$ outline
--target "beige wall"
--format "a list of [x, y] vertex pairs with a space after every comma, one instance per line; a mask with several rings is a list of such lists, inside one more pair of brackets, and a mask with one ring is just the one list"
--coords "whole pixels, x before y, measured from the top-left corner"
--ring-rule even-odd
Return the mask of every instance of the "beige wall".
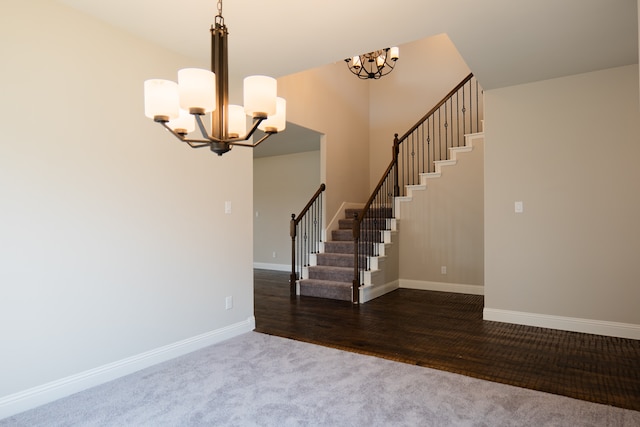
[[[638, 104], [638, 66], [634, 65], [488, 91], [485, 95], [486, 126], [485, 177], [485, 304], [487, 309], [613, 322], [640, 326], [640, 279], [637, 265], [640, 252], [640, 170], [638, 163], [640, 156], [640, 116]], [[514, 201], [524, 201], [523, 214], [514, 214]]]
[[[51, 1], [4, 0], [0, 17], [0, 94], [0, 321], [0, 418], [2, 411], [3, 397], [172, 344], [245, 323], [253, 317], [252, 248], [252, 150], [235, 149], [223, 157], [186, 147], [143, 115], [143, 80], [155, 77], [175, 79], [178, 69], [195, 61], [163, 50]], [[234, 308], [225, 311], [225, 296], [233, 296]], [[224, 201], [232, 201], [232, 214], [224, 215]]]
[[297, 215], [321, 185], [320, 176], [320, 151], [314, 151], [287, 155], [267, 157], [254, 159], [254, 265], [263, 268], [291, 270], [291, 254], [290, 221], [292, 212]]
[[373, 189], [391, 160], [392, 149], [394, 134], [397, 133], [401, 136], [419, 120], [451, 90], [469, 74], [470, 70], [446, 34], [441, 34], [402, 45], [400, 49], [400, 58], [393, 72], [382, 78], [369, 83], [370, 108], [369, 113], [370, 151], [370, 188]]
[[343, 202], [364, 202], [368, 198], [369, 158], [369, 137], [368, 120], [369, 102], [367, 81], [360, 81], [347, 71], [345, 64], [340, 62], [307, 71], [279, 78], [278, 83], [279, 95], [287, 98], [287, 112], [289, 121], [324, 134], [324, 142], [321, 149], [322, 180], [326, 185], [326, 216], [331, 219]]
[[[457, 154], [457, 164], [443, 167], [441, 177], [427, 180], [427, 190], [414, 190], [411, 202], [402, 202], [398, 213], [400, 234], [400, 272], [401, 286], [432, 288], [434, 284], [429, 282], [444, 283], [460, 285], [484, 285], [483, 193], [483, 142], [476, 142], [471, 152]], [[441, 266], [446, 266], [446, 274], [441, 273]], [[481, 289], [473, 293], [481, 293]]]

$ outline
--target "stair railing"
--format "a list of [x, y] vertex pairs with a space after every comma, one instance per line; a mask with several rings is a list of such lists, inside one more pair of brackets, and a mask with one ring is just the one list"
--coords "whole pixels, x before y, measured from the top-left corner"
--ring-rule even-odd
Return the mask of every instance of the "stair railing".
[[380, 255], [380, 246], [384, 241], [384, 232], [389, 229], [389, 219], [395, 217], [394, 197], [405, 195], [406, 186], [418, 184], [420, 173], [435, 172], [435, 161], [450, 160], [450, 148], [464, 146], [465, 142], [464, 135], [478, 132], [483, 114], [482, 90], [473, 75], [471, 73], [461, 82], [400, 138], [395, 133], [391, 162], [361, 212], [354, 215], [353, 227], [354, 255], [353, 302], [359, 304], [359, 290], [364, 281], [364, 276], [371, 267], [371, 259]]
[[372, 258], [380, 255], [380, 244], [384, 242], [384, 232], [389, 229], [388, 221], [395, 216], [394, 197], [396, 185], [397, 155], [396, 145], [394, 145], [393, 155], [394, 159], [387, 169], [360, 213], [354, 213], [352, 233], [354, 244], [354, 272], [352, 302], [359, 303], [359, 289], [364, 280], [365, 271], [370, 270], [370, 263]]
[[421, 119], [400, 138], [396, 137], [399, 148], [397, 173], [398, 195], [404, 195], [406, 186], [419, 184], [419, 174], [435, 172], [435, 161], [450, 160], [450, 148], [464, 146], [465, 142], [464, 135], [478, 132], [483, 114], [483, 95], [482, 90], [473, 74], [469, 75], [453, 89]]
[[291, 246], [291, 260], [290, 291], [291, 297], [295, 297], [297, 293], [297, 280], [302, 277], [304, 268], [309, 267], [311, 254], [315, 254], [319, 253], [322, 240], [322, 195], [326, 188], [323, 182], [297, 217], [295, 214], [291, 214], [290, 226]]

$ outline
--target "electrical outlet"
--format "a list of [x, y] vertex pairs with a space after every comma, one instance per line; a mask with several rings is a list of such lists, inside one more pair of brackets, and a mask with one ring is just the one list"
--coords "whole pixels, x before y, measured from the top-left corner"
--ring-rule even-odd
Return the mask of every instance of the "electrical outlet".
[[227, 296], [225, 299], [225, 309], [228, 310], [233, 308], [233, 297], [231, 296]]
[[521, 201], [515, 201], [514, 206], [515, 213], [523, 213], [523, 202]]
[[274, 258], [277, 258], [277, 253], [274, 251], [272, 254], [273, 259]]
[[446, 275], [447, 273], [447, 267], [445, 266], [441, 266], [441, 273], [442, 275]]

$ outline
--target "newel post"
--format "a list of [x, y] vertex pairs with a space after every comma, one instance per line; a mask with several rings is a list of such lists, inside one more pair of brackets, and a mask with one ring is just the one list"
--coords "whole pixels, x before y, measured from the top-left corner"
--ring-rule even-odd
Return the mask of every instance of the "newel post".
[[398, 165], [399, 151], [399, 143], [398, 136], [397, 132], [394, 136], [394, 140], [392, 150], [392, 155], [394, 167], [394, 196], [396, 197], [400, 196], [399, 177]]
[[352, 285], [352, 303], [359, 303], [359, 286], [360, 288], [359, 259], [360, 261], [359, 255], [360, 223], [358, 219], [358, 213], [354, 213], [353, 217], [352, 234], [353, 239], [354, 243], [354, 275]]
[[298, 279], [295, 267], [296, 263], [296, 259], [295, 255], [296, 249], [296, 237], [297, 233], [296, 230], [297, 226], [296, 225], [295, 214], [291, 214], [290, 226], [291, 246], [291, 263], [290, 286], [290, 297], [295, 298], [297, 293], [296, 291], [297, 283], [297, 279]]

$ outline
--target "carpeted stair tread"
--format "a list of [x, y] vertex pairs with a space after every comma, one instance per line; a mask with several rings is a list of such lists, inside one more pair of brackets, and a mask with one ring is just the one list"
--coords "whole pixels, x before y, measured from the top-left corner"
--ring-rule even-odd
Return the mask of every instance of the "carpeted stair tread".
[[320, 253], [316, 255], [317, 259], [317, 265], [322, 266], [350, 267], [353, 268], [354, 260], [354, 254], [332, 253], [324, 253]]
[[[308, 267], [308, 278], [299, 281], [300, 295], [351, 301], [352, 297], [352, 289], [354, 261], [354, 246], [352, 230], [354, 213], [362, 214], [362, 209], [345, 209], [345, 218], [339, 220], [339, 229], [331, 231], [331, 240], [324, 243], [324, 251], [316, 255], [316, 265]], [[382, 222], [386, 230], [387, 226], [386, 218], [390, 218], [393, 211], [389, 208], [382, 207], [370, 210], [371, 214], [361, 224], [361, 239], [359, 247], [361, 265], [367, 265], [367, 254], [373, 254], [374, 242], [382, 242], [383, 234], [379, 231], [372, 231], [374, 224]]]
[[300, 295], [314, 297], [334, 299], [348, 301], [352, 301], [352, 283], [348, 282], [342, 282], [326, 280], [310, 279], [304, 279], [299, 282], [300, 291]]
[[347, 208], [349, 209], [345, 209], [345, 218], [352, 219], [356, 213], [359, 215], [361, 214], [363, 210], [362, 209], [352, 208]]
[[331, 235], [333, 241], [352, 241], [353, 239], [353, 234], [352, 230], [348, 229], [342, 229], [340, 230], [332, 230]]
[[[378, 208], [370, 207], [368, 216], [374, 217], [391, 217], [393, 213], [392, 207], [376, 207]], [[363, 210], [355, 208], [349, 208], [345, 210], [345, 218], [352, 219], [356, 213], [361, 216]]]
[[325, 253], [329, 253], [353, 254], [354, 245], [353, 241], [329, 241], [324, 243]]
[[343, 219], [339, 219], [338, 222], [340, 231], [341, 230], [351, 230], [353, 226], [353, 221], [355, 221], [351, 218], [347, 218]]
[[[353, 241], [353, 235], [352, 230], [332, 230], [332, 241]], [[378, 231], [365, 230], [361, 230], [360, 237], [362, 239], [369, 235], [368, 241], [381, 242], [381, 233]]]
[[[325, 253], [334, 253], [349, 254], [353, 254], [354, 245], [353, 241], [330, 241], [324, 243], [324, 247]], [[360, 242], [360, 253], [371, 253], [372, 245], [366, 246], [368, 244]]]
[[345, 267], [327, 266], [318, 265], [314, 266], [310, 266], [308, 269], [310, 279], [315, 279], [350, 283], [353, 279], [353, 268]]

